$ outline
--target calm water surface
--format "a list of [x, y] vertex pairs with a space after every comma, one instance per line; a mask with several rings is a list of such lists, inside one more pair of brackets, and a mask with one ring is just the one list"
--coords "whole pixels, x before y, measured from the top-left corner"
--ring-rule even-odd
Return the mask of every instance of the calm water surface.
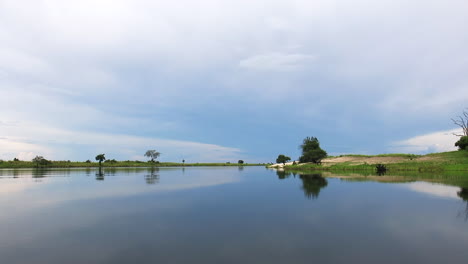
[[396, 177], [322, 177], [328, 175], [314, 175], [302, 176], [282, 173], [260, 167], [210, 167], [212, 168], [108, 169], [101, 174], [95, 169], [49, 170], [0, 170], [0, 263], [33, 263], [37, 264], [72, 263], [465, 263], [468, 258], [468, 223], [467, 196], [468, 177], [430, 179], [426, 180]]

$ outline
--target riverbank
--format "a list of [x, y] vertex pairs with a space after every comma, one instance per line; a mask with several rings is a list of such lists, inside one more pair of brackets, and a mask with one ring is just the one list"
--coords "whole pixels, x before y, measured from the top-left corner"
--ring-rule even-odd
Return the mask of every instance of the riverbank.
[[[235, 163], [187, 163], [165, 162], [154, 162], [132, 161], [111, 161], [107, 162], [103, 162], [100, 166], [104, 168], [121, 167], [186, 167], [217, 166], [221, 167], [226, 166], [263, 166], [266, 164], [248, 163], [241, 164]], [[95, 168], [99, 167], [99, 162], [87, 162], [65, 161], [50, 161], [50, 164], [44, 165], [39, 165], [39, 167], [44, 168]], [[29, 161], [2, 161], [0, 164], [0, 168], [35, 168], [37, 167], [36, 163]]]
[[438, 173], [450, 171], [468, 171], [468, 151], [454, 151], [452, 152], [435, 153], [424, 155], [402, 154], [363, 155], [344, 155], [326, 158], [322, 160], [322, 164], [314, 164], [310, 163], [300, 164], [289, 163], [285, 165], [277, 164], [269, 166], [271, 168], [278, 168], [290, 171], [320, 171], [343, 172], [354, 172], [375, 173], [377, 164], [383, 164], [386, 168], [388, 172], [423, 172]]

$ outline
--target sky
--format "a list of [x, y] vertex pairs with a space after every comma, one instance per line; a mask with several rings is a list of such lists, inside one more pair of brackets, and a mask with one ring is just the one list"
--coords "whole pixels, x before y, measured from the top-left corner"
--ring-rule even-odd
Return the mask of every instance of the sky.
[[322, 148], [330, 154], [426, 153], [455, 150], [457, 128], [451, 120], [468, 107], [468, 2], [464, 0], [435, 1], [431, 0], [303, 0], [200, 0], [196, 1], [90, 0], [0, 0], [0, 160], [29, 160], [38, 155], [55, 160], [92, 160], [97, 154], [105, 153], [107, 158], [121, 160], [145, 160], [144, 153], [151, 148], [161, 152], [160, 161], [213, 162], [274, 162], [279, 153], [297, 159], [300, 155], [299, 145], [306, 136], [319, 138]]

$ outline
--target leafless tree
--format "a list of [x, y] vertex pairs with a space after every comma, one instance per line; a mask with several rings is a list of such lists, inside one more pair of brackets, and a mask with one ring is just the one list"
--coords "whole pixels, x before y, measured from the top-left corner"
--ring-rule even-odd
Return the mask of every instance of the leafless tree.
[[462, 114], [458, 116], [454, 120], [453, 118], [451, 119], [455, 125], [456, 125], [462, 128], [463, 132], [463, 134], [460, 134], [454, 133], [454, 135], [459, 136], [468, 136], [468, 108], [465, 110], [464, 110]]

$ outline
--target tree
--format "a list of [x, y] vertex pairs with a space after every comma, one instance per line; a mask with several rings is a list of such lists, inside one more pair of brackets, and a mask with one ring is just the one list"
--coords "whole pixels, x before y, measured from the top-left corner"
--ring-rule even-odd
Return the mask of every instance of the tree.
[[299, 145], [302, 150], [302, 155], [299, 159], [300, 163], [308, 162], [312, 162], [318, 164], [320, 163], [322, 159], [326, 157], [327, 155], [326, 151], [320, 148], [319, 140], [315, 137], [307, 137], [303, 140], [303, 144]]
[[291, 158], [282, 154], [280, 154], [276, 160], [276, 163], [281, 163], [285, 164], [287, 162], [291, 160]]
[[161, 153], [156, 151], [157, 150], [149, 150], [144, 154], [144, 156], [151, 158], [151, 162], [155, 162], [153, 161], [159, 157]]
[[243, 160], [239, 160], [238, 163], [238, 164], [242, 165], [240, 164], [244, 164], [244, 161]]
[[98, 162], [99, 160], [99, 166], [101, 166], [102, 161], [106, 160], [105, 155], [106, 154], [100, 154], [95, 157], [95, 158]]
[[468, 136], [462, 136], [455, 144], [459, 149], [460, 150], [468, 150]]
[[453, 123], [461, 128], [463, 133], [462, 134], [458, 134], [454, 133], [454, 135], [462, 137], [463, 136], [468, 136], [468, 109], [466, 110], [464, 110], [461, 115], [457, 116], [456, 120], [452, 118]]
[[36, 163], [36, 167], [43, 166], [45, 166], [51, 163], [50, 161], [41, 156], [36, 156], [36, 157], [32, 159], [32, 162]]

